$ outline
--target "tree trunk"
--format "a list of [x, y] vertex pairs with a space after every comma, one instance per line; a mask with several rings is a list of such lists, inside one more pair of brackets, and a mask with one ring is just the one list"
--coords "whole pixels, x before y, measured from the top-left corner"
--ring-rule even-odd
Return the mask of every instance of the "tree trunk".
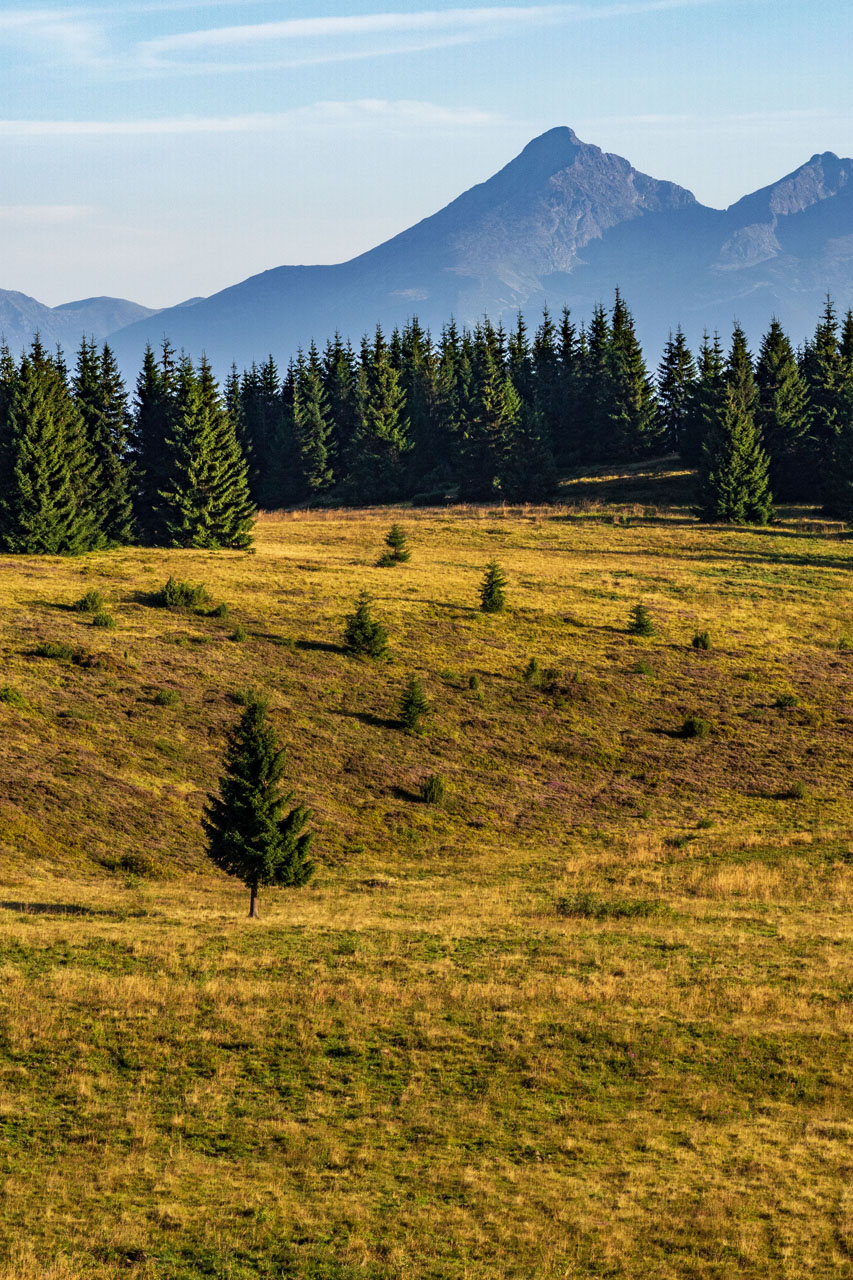
[[250, 905], [249, 918], [259, 918], [259, 914], [257, 902], [257, 885], [250, 885]]

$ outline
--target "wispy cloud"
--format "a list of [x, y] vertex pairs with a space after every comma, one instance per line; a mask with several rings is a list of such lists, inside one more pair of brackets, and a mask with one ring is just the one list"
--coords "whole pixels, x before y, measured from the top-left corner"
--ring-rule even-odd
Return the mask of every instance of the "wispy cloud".
[[[140, 63], [152, 70], [247, 70], [255, 66], [290, 66], [411, 52], [503, 36], [514, 29], [552, 26], [570, 23], [599, 21], [716, 4], [721, 0], [619, 0], [615, 3], [588, 3], [473, 7], [413, 12], [386, 12], [347, 17], [315, 17], [215, 27], [168, 35], [142, 42], [138, 47]], [[236, 50], [246, 50], [255, 56], [251, 63], [234, 57]]]
[[498, 38], [518, 30], [603, 21], [718, 4], [723, 0], [585, 0], [578, 3], [461, 7], [445, 10], [425, 9], [413, 12], [383, 12], [343, 17], [324, 16], [218, 26], [157, 36], [140, 42], [126, 41], [122, 24], [136, 15], [200, 11], [208, 13], [220, 5], [250, 3], [246, 0], [131, 0], [126, 4], [108, 8], [93, 6], [8, 10], [0, 12], [0, 43], [26, 51], [35, 63], [76, 67], [117, 77], [247, 71], [257, 68], [292, 67], [397, 55]]
[[[185, 116], [128, 120], [28, 120], [0, 119], [0, 139], [143, 137], [147, 136], [283, 132], [292, 127], [372, 127], [434, 130], [484, 127], [500, 123], [496, 115], [474, 109], [452, 109], [434, 103], [410, 100], [361, 99], [349, 101], [323, 101], [282, 113], [258, 113], [224, 116]], [[49, 206], [56, 209], [80, 208], [76, 206]], [[9, 209], [24, 206], [5, 206]]]
[[36, 224], [47, 226], [62, 225], [77, 221], [89, 216], [93, 211], [92, 206], [69, 204], [0, 204], [0, 224], [7, 225], [11, 224], [25, 226]]

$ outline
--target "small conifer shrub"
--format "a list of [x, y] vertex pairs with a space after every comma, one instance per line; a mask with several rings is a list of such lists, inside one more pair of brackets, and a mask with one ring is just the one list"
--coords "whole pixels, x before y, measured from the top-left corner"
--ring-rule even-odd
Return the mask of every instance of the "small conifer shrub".
[[643, 603], [638, 603], [632, 608], [627, 629], [630, 634], [642, 637], [649, 637], [655, 634], [656, 628], [648, 608]]
[[801, 781], [795, 781], [788, 790], [787, 794], [787, 798], [794, 800], [804, 800], [809, 799], [811, 794], [807, 785]]
[[706, 630], [695, 634], [692, 640], [692, 646], [694, 649], [708, 651], [712, 648], [710, 633]]
[[654, 675], [654, 671], [651, 665], [648, 661], [642, 660], [635, 664], [633, 670], [635, 674], [637, 674], [650, 677]]
[[412, 553], [408, 547], [406, 535], [398, 523], [394, 523], [385, 538], [386, 549], [382, 554], [378, 562], [379, 567], [388, 567], [409, 561]]
[[684, 720], [681, 731], [681, 736], [685, 738], [702, 739], [707, 737], [711, 731], [711, 726], [710, 722], [696, 714], [691, 714]]
[[371, 611], [371, 598], [366, 591], [362, 591], [357, 599], [354, 612], [347, 617], [343, 637], [345, 651], [353, 656], [361, 656], [377, 659], [386, 655], [388, 647], [387, 631], [383, 625], [373, 618]]
[[165, 707], [176, 707], [180, 702], [180, 698], [176, 691], [169, 689], [163, 689], [154, 694], [153, 701], [154, 705]]
[[0, 687], [0, 703], [2, 703], [16, 708], [23, 709], [28, 706], [27, 701], [17, 688], [7, 685]]
[[97, 614], [103, 611], [105, 606], [105, 601], [103, 595], [97, 590], [90, 590], [80, 599], [75, 602], [73, 609], [77, 612], [93, 614]]
[[536, 657], [531, 657], [523, 673], [523, 678], [526, 683], [536, 686], [541, 683], [542, 674], [539, 662]]
[[62, 642], [42, 642], [34, 650], [36, 656], [59, 660], [69, 661], [73, 659], [75, 651], [72, 647]]
[[468, 684], [469, 689], [474, 692], [478, 692], [481, 687], [480, 676], [473, 672], [469, 677]]
[[210, 599], [204, 585], [178, 580], [171, 575], [160, 591], [154, 596], [154, 602], [158, 607], [195, 609], [200, 608], [207, 604]]
[[107, 612], [102, 610], [93, 615], [92, 622], [93, 626], [106, 629], [115, 629], [116, 625], [114, 617]]
[[245, 629], [241, 624], [237, 624], [231, 636], [232, 641], [239, 643], [244, 642], [247, 638], [247, 633]]
[[424, 725], [430, 713], [430, 707], [421, 682], [417, 676], [412, 675], [407, 683], [402, 696], [399, 709], [399, 717], [401, 725], [410, 733], [419, 733], [423, 731]]
[[441, 774], [433, 774], [425, 778], [420, 785], [420, 796], [423, 803], [434, 805], [442, 805], [446, 795], [446, 784]]
[[241, 880], [250, 891], [250, 917], [257, 917], [258, 890], [268, 886], [302, 886], [310, 880], [315, 866], [308, 853], [312, 835], [304, 830], [312, 815], [300, 803], [287, 810], [293, 796], [280, 788], [286, 760], [269, 720], [266, 701], [256, 695], [250, 699], [237, 725], [229, 733], [218, 794], [210, 795], [203, 822], [208, 841], [208, 855], [219, 869]]
[[228, 619], [230, 611], [227, 603], [223, 602], [208, 611], [208, 616], [212, 618], [224, 619]]
[[504, 611], [506, 604], [505, 594], [506, 578], [498, 563], [493, 560], [488, 565], [480, 589], [480, 610], [487, 613], [498, 613]]
[[797, 696], [791, 693], [786, 693], [778, 696], [774, 703], [775, 709], [791, 709], [797, 707], [799, 703]]

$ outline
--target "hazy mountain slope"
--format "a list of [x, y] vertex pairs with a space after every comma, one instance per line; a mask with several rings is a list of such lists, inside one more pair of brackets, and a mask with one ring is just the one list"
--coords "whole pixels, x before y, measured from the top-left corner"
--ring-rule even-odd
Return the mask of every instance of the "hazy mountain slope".
[[38, 332], [44, 345], [50, 349], [58, 343], [73, 353], [84, 335], [100, 341], [113, 332], [137, 321], [143, 321], [157, 313], [153, 310], [127, 300], [105, 297], [98, 297], [72, 302], [51, 308], [22, 293], [0, 290], [0, 335], [15, 354], [30, 343], [34, 334]]
[[509, 322], [520, 307], [533, 319], [546, 301], [555, 312], [567, 303], [578, 318], [588, 317], [595, 302], [611, 300], [615, 286], [621, 287], [637, 317], [640, 334], [654, 357], [671, 326], [681, 322], [694, 342], [706, 327], [728, 333], [736, 316], [756, 341], [775, 312], [798, 341], [811, 330], [827, 291], [844, 307], [853, 295], [853, 163], [825, 152], [776, 183], [749, 195], [724, 212], [704, 207], [684, 188], [640, 174], [626, 160], [579, 141], [569, 128], [557, 128], [539, 137], [494, 177], [466, 192], [441, 211], [356, 259], [334, 266], [281, 267], [255, 276], [189, 307], [173, 308], [130, 325], [112, 338], [127, 369], [138, 368], [145, 342], [159, 343], [163, 336], [196, 355], [205, 351], [222, 374], [233, 360], [242, 366], [271, 352], [282, 362], [313, 337], [320, 343], [336, 329], [356, 341], [379, 322], [388, 327], [415, 315], [435, 330], [451, 315], [469, 324], [485, 313]]

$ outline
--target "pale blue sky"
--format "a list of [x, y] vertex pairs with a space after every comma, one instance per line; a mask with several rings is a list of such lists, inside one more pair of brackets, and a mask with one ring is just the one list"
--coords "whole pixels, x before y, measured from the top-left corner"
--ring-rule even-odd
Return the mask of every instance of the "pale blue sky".
[[818, 150], [853, 154], [852, 5], [849, 0], [583, 0], [568, 4], [401, 2], [323, 0], [276, 3], [257, 0], [140, 0], [54, 4], [45, 0], [0, 7], [0, 288], [16, 288], [53, 304], [88, 295], [113, 294], [160, 306], [222, 288], [252, 273], [285, 263], [340, 261], [370, 247], [437, 209], [511, 159], [531, 137], [562, 123], [656, 177], [679, 181], [706, 203], [721, 206], [791, 170]]

